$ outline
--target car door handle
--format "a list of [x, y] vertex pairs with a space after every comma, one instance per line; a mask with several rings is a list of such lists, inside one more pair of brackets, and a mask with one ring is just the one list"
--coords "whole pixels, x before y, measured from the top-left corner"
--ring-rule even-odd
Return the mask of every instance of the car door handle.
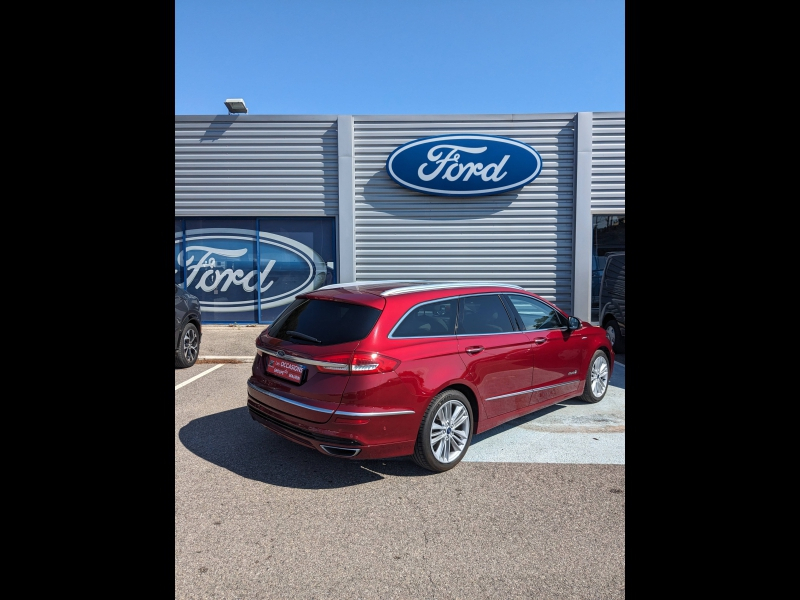
[[484, 350], [484, 346], [472, 346], [467, 348], [466, 347], [465, 352], [471, 355], [476, 354]]
[[534, 339], [534, 343], [538, 345], [542, 344], [546, 342], [546, 338], [540, 337]]

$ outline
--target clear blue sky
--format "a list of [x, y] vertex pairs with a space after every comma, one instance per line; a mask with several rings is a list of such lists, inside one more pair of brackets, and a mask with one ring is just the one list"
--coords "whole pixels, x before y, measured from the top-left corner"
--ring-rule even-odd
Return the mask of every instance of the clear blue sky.
[[225, 98], [243, 98], [251, 114], [465, 114], [540, 113], [625, 110], [625, 1], [621, 0], [217, 0], [175, 0], [175, 115], [227, 114]]

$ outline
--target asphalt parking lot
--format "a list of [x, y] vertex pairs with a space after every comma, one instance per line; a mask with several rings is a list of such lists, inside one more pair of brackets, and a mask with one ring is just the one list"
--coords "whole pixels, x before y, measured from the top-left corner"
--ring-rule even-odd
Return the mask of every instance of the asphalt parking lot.
[[[335, 459], [285, 440], [252, 421], [245, 406], [249, 362], [200, 362], [190, 369], [175, 369], [176, 478], [175, 483], [175, 598], [625, 598], [625, 562], [624, 365], [617, 365], [606, 399], [595, 405], [569, 400], [475, 437], [467, 456], [455, 469], [438, 475], [423, 470], [407, 459], [364, 461]], [[222, 326], [218, 335], [204, 336], [201, 358], [225, 344]], [[237, 333], [251, 347], [259, 328]]]

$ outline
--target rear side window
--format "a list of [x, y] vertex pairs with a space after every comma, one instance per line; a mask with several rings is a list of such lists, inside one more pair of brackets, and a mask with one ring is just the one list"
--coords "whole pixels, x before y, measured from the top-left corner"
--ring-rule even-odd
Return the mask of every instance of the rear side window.
[[515, 331], [499, 295], [477, 295], [461, 297], [459, 304], [458, 329], [458, 335], [502, 333]]
[[405, 315], [395, 330], [391, 333], [391, 337], [396, 338], [419, 337], [432, 337], [454, 335], [457, 306], [457, 299], [448, 299], [420, 304]]
[[534, 330], [551, 329], [563, 327], [567, 325], [566, 319], [558, 311], [544, 303], [530, 297], [513, 294], [509, 294], [507, 297], [522, 322], [522, 328], [529, 331]]
[[379, 309], [361, 305], [313, 299], [298, 299], [286, 309], [268, 330], [270, 336], [296, 343], [324, 346], [361, 340], [372, 330], [381, 313]]

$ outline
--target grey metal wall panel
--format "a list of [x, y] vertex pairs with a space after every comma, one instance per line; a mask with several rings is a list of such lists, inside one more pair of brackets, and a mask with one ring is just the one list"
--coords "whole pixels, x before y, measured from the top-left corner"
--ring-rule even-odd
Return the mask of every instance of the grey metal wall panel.
[[591, 209], [593, 213], [624, 213], [625, 205], [625, 112], [594, 112], [592, 122], [592, 169], [591, 192]]
[[[569, 312], [572, 306], [573, 232], [575, 149], [575, 113], [551, 115], [354, 116], [355, 194], [355, 255], [357, 280], [404, 279], [498, 281], [519, 285], [555, 302]], [[455, 198], [426, 195], [399, 186], [386, 174], [385, 161], [395, 148], [414, 139], [457, 132], [478, 133], [508, 137], [527, 143], [537, 150], [543, 159], [542, 171], [534, 181], [520, 189], [493, 196], [470, 198]]]
[[175, 116], [175, 216], [336, 216], [338, 212], [338, 179], [337, 120], [335, 116], [290, 116], [213, 115], [209, 116]]

